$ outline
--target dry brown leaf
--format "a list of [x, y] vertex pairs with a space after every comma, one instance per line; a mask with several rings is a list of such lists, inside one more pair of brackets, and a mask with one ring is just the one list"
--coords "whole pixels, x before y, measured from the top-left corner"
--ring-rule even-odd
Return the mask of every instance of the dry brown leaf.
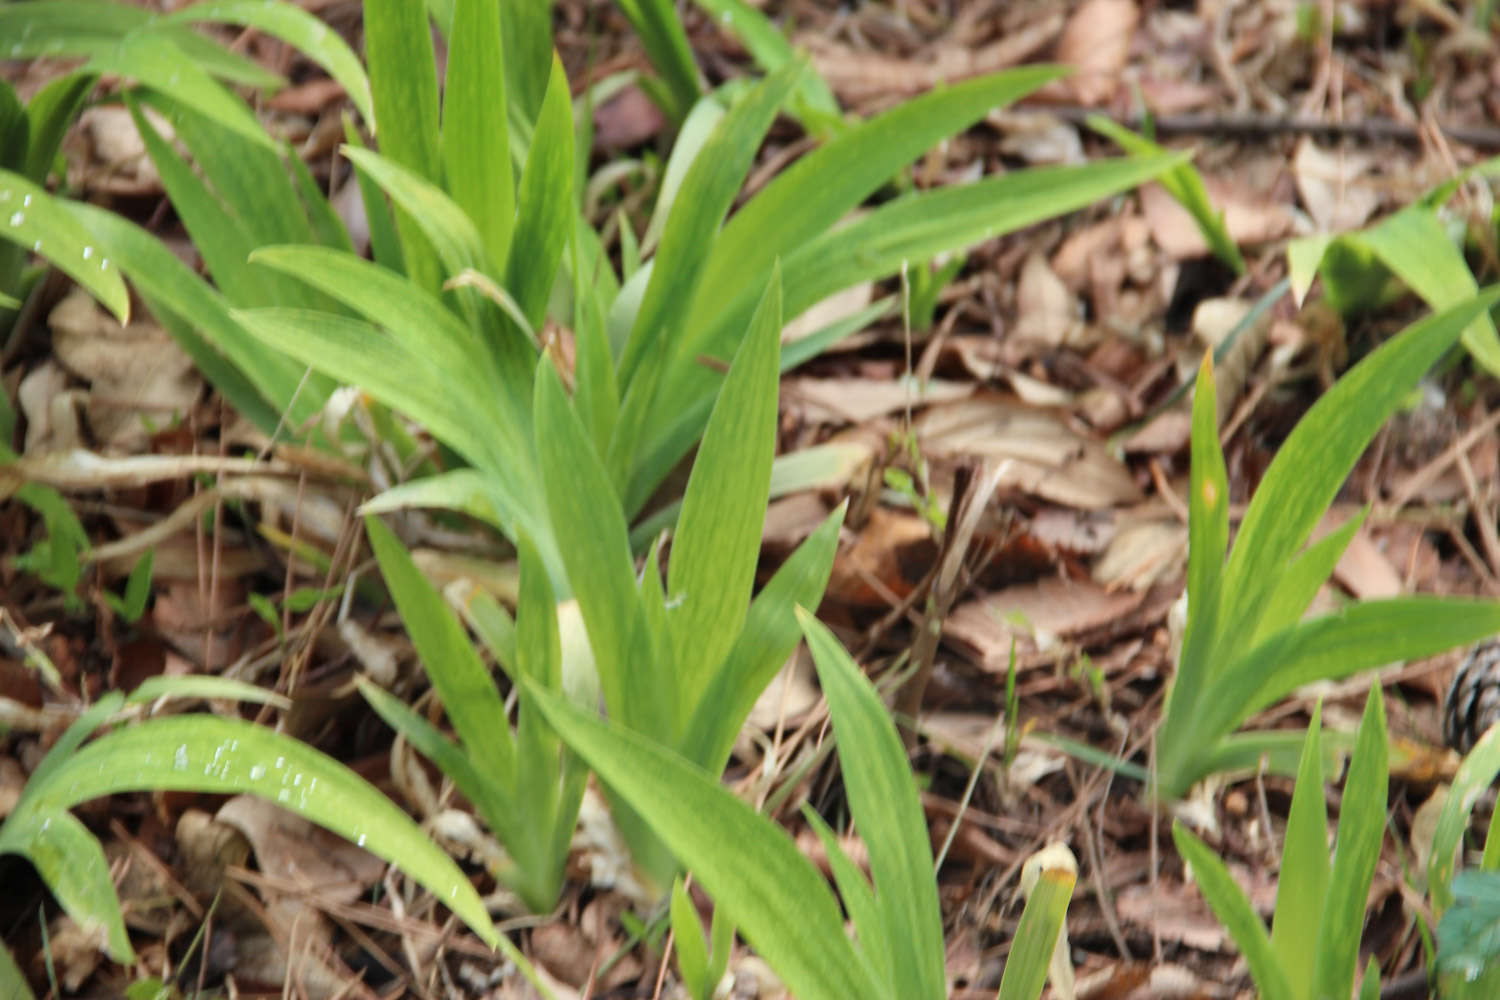
[[869, 305], [873, 300], [875, 285], [871, 282], [864, 282], [849, 287], [818, 302], [784, 326], [781, 337], [782, 343], [787, 344], [807, 336], [848, 317]]
[[921, 381], [915, 379], [831, 378], [792, 377], [782, 380], [782, 400], [787, 411], [802, 421], [817, 423], [859, 423], [882, 415], [963, 397], [973, 392], [975, 387], [970, 383], [934, 379]]
[[594, 140], [596, 148], [607, 150], [624, 149], [640, 145], [658, 134], [666, 125], [665, 118], [657, 106], [638, 86], [630, 85], [594, 109]]
[[1134, 32], [1139, 20], [1139, 13], [1134, 0], [1086, 0], [1070, 16], [1056, 50], [1055, 61], [1074, 67], [1076, 71], [1068, 82], [1079, 102], [1088, 105], [1101, 105], [1113, 96], [1120, 84], [1120, 75], [1125, 66]]
[[1320, 232], [1336, 233], [1359, 228], [1368, 221], [1380, 204], [1380, 192], [1365, 178], [1374, 163], [1370, 156], [1341, 149], [1333, 153], [1325, 152], [1308, 136], [1300, 141], [1292, 162], [1293, 173], [1302, 205]]
[[1109, 589], [1124, 587], [1139, 591], [1147, 589], [1159, 581], [1172, 578], [1181, 573], [1186, 558], [1187, 528], [1174, 518], [1162, 518], [1125, 524], [1117, 530], [1104, 553], [1094, 565], [1092, 574], [1095, 581]]
[[1053, 348], [1078, 342], [1084, 331], [1080, 303], [1049, 265], [1045, 256], [1039, 252], [1032, 252], [1023, 264], [1017, 288], [1017, 320], [1012, 334], [1019, 339], [1036, 341]]
[[[67, 389], [68, 375], [59, 365], [49, 358], [25, 376], [17, 390], [17, 401], [27, 421], [27, 429], [24, 447], [25, 456], [36, 456], [79, 448], [83, 443], [78, 407], [87, 400], [87, 392]], [[6, 495], [15, 487], [5, 489]]]
[[936, 556], [936, 546], [932, 539], [932, 527], [914, 512], [875, 507], [851, 544], [841, 548], [835, 558], [825, 598], [839, 603], [869, 607], [888, 607], [892, 597], [898, 599], [906, 597], [921, 579]]
[[1000, 480], [1000, 488], [1020, 490], [1062, 505], [1086, 509], [1099, 509], [1138, 502], [1143, 496], [1128, 470], [1098, 441], [1080, 435], [1054, 415], [997, 394], [987, 393], [931, 408], [913, 422], [923, 453], [934, 457], [1011, 459]]
[[1232, 995], [1231, 989], [1204, 979], [1187, 966], [1167, 963], [1121, 962], [1077, 979], [1077, 1000], [1214, 1000]]
[[1090, 631], [1115, 621], [1137, 609], [1145, 598], [1144, 592], [1110, 591], [1088, 580], [1069, 581], [1051, 577], [1035, 582], [1013, 586], [956, 607], [944, 626], [944, 637], [969, 647], [985, 670], [1003, 673], [1008, 667], [1012, 640], [1018, 652], [1044, 651], [1059, 639]]
[[88, 424], [102, 449], [120, 452], [140, 451], [148, 444], [151, 425], [164, 425], [188, 413], [202, 393], [203, 385], [190, 359], [162, 328], [140, 319], [123, 327], [86, 293], [76, 288], [53, 309], [49, 316], [54, 354], [65, 367], [91, 383], [87, 406]]

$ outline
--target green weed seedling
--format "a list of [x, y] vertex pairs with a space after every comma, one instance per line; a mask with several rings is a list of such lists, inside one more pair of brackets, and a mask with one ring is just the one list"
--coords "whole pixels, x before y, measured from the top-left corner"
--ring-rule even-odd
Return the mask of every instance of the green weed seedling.
[[[1364, 230], [1340, 234], [1318, 234], [1291, 241], [1286, 251], [1292, 291], [1299, 303], [1305, 297], [1315, 276], [1320, 276], [1327, 302], [1343, 314], [1375, 309], [1408, 288], [1434, 309], [1443, 309], [1474, 295], [1479, 286], [1463, 255], [1463, 244], [1443, 218], [1443, 206], [1469, 176], [1494, 174], [1500, 161], [1491, 160], [1471, 168], [1413, 203]], [[1491, 317], [1486, 313], [1474, 316], [1460, 339], [1475, 363], [1492, 376], [1500, 376], [1500, 336]]]
[[131, 962], [134, 956], [100, 842], [68, 810], [84, 801], [121, 792], [158, 789], [255, 795], [293, 811], [396, 864], [468, 924], [489, 945], [502, 948], [535, 981], [530, 965], [495, 929], [476, 891], [450, 858], [390, 800], [342, 764], [288, 736], [248, 722], [208, 715], [182, 715], [125, 723], [84, 744], [91, 734], [119, 719], [123, 708], [149, 704], [165, 697], [227, 698], [253, 702], [285, 701], [261, 689], [218, 677], [154, 678], [128, 697], [115, 692], [97, 701], [66, 730], [32, 774], [17, 805], [0, 826], [0, 853], [16, 853], [30, 860], [65, 910], [84, 930], [99, 929], [116, 961]]
[[[843, 851], [833, 831], [811, 809], [804, 813], [824, 843], [845, 909], [854, 923], [856, 941], [846, 935], [840, 905], [825, 880], [784, 830], [724, 789], [712, 774], [655, 741], [529, 683], [528, 694], [559, 733], [619, 798], [627, 801], [678, 856], [726, 917], [779, 975], [792, 993], [804, 1000], [844, 1000], [849, 997], [938, 1000], [946, 996], [942, 931], [930, 841], [916, 786], [900, 738], [880, 697], [829, 631], [800, 608], [796, 614], [811, 649], [829, 707], [852, 818], [868, 849], [873, 885]], [[1003, 1000], [1033, 1000], [1041, 994], [1073, 885], [1073, 873], [1049, 869], [1029, 898], [998, 995]], [[678, 962], [695, 998], [712, 981], [696, 916], [685, 901], [675, 904], [673, 920], [677, 941], [697, 937]], [[710, 952], [717, 958], [723, 933]]]
[[[1229, 234], [1223, 212], [1213, 208], [1201, 175], [1191, 163], [1182, 163], [1163, 173], [1158, 180], [1164, 190], [1190, 214], [1208, 246], [1217, 257], [1237, 275], [1245, 273], [1245, 263], [1237, 245]], [[1154, 156], [1167, 151], [1149, 138], [1138, 135], [1103, 115], [1094, 114], [1087, 119], [1088, 126], [1134, 156]]]
[[1491, 289], [1408, 327], [1348, 371], [1306, 414], [1279, 449], [1244, 514], [1232, 553], [1228, 553], [1228, 485], [1216, 425], [1212, 361], [1207, 357], [1198, 375], [1192, 416], [1187, 627], [1178, 664], [1157, 737], [1155, 795], [1166, 802], [1182, 798], [1196, 780], [1215, 772], [1254, 768], [1264, 754], [1275, 772], [1293, 773], [1297, 749], [1278, 733], [1233, 734], [1245, 720], [1306, 683], [1342, 677], [1390, 662], [1432, 655], [1500, 632], [1500, 603], [1419, 596], [1356, 603], [1334, 613], [1303, 622], [1302, 615], [1364, 519], [1362, 513], [1304, 549], [1305, 543], [1378, 428], [1457, 337], [1500, 298], [1500, 289]]
[[[1172, 835], [1204, 897], [1242, 951], [1259, 993], [1266, 1000], [1339, 1000], [1352, 997], [1366, 902], [1385, 829], [1388, 774], [1388, 745], [1382, 692], [1377, 685], [1370, 690], [1356, 739], [1343, 795], [1336, 844], [1329, 860], [1321, 735], [1321, 706], [1315, 708], [1302, 750], [1285, 837], [1276, 904], [1270, 935], [1243, 891], [1210, 848], [1178, 821]], [[1379, 997], [1380, 976], [1372, 958], [1358, 996]]]

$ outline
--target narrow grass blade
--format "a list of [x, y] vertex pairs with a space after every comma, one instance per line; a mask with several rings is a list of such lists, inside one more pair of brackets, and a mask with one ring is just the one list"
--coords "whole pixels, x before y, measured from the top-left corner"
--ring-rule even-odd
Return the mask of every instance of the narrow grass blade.
[[644, 45], [649, 59], [665, 86], [656, 90], [666, 112], [673, 121], [681, 121], [699, 95], [698, 71], [685, 31], [671, 0], [618, 0], [618, 4]]
[[723, 118], [688, 171], [665, 226], [648, 285], [623, 352], [620, 370], [621, 385], [628, 387], [636, 377], [638, 367], [656, 353], [668, 357], [679, 349], [687, 314], [706, 263], [707, 252], [750, 167], [751, 162], [775, 116], [796, 81], [800, 67], [790, 66], [759, 83]]
[[455, 787], [478, 807], [492, 797], [491, 784], [482, 777], [460, 747], [442, 733], [423, 716], [365, 676], [355, 677], [360, 692], [378, 716], [395, 732], [431, 761], [453, 782]]
[[129, 322], [129, 296], [118, 269], [62, 204], [39, 185], [13, 172], [0, 170], [0, 237], [22, 248], [36, 252], [70, 276], [116, 316], [122, 324]]
[[854, 127], [788, 167], [734, 215], [716, 241], [687, 328], [693, 332], [708, 328], [710, 315], [748, 290], [757, 290], [763, 274], [777, 257], [785, 259], [802, 245], [824, 233], [888, 182], [899, 171], [941, 140], [971, 126], [996, 107], [1006, 105], [1067, 72], [1062, 67], [1025, 67], [954, 84], [914, 99]]
[[[1107, 161], [1082, 167], [1041, 168], [911, 196], [880, 207], [850, 225], [799, 245], [782, 259], [784, 318], [789, 321], [830, 295], [858, 283], [895, 274], [905, 262], [927, 259], [1077, 208], [1139, 183], [1182, 160], [1177, 158]], [[705, 404], [717, 384], [717, 376], [698, 362], [698, 355], [728, 358], [739, 341], [759, 294], [758, 282], [753, 295], [742, 294], [736, 301], [718, 300], [706, 316], [707, 334], [689, 325], [690, 335], [657, 391], [626, 499], [626, 512], [634, 514], [697, 438], [707, 411]]]
[[500, 5], [488, 0], [458, 0], [455, 6], [443, 100], [443, 116], [440, 146], [448, 192], [480, 230], [496, 276], [503, 275], [514, 225], [515, 199], [509, 144], [506, 69], [507, 54], [502, 43]]
[[[441, 180], [438, 97], [436, 66], [425, 5], [409, 0], [366, 0], [364, 7], [365, 48], [376, 118], [372, 124], [383, 155], [434, 184]], [[434, 293], [441, 283], [437, 262], [413, 217], [398, 210], [396, 220], [408, 275], [421, 287]]]
[[164, 38], [154, 33], [125, 35], [114, 47], [98, 51], [84, 68], [85, 72], [100, 74], [110, 73], [133, 79], [156, 90], [174, 95], [181, 103], [218, 122], [244, 139], [274, 151], [277, 147], [247, 107], [196, 64], [183, 58], [182, 51]]
[[[625, 523], [612, 501], [614, 493], [600, 458], [568, 402], [550, 361], [538, 364], [534, 420], [536, 447], [553, 533], [584, 617], [605, 700], [612, 716], [639, 732], [674, 732], [662, 723], [675, 713], [675, 702], [662, 694], [670, 691], [669, 678], [661, 677], [650, 657]], [[638, 651], [646, 654], [638, 660], [631, 655]]]
[[383, 576], [425, 668], [468, 755], [485, 778], [505, 789], [516, 782], [516, 753], [505, 709], [491, 676], [479, 658], [453, 611], [418, 569], [403, 545], [377, 517], [367, 517], [364, 524]]
[[857, 938], [857, 952], [876, 982], [895, 983], [895, 973], [892, 966], [895, 956], [890, 945], [891, 934], [884, 922], [884, 914], [876, 902], [875, 893], [865, 873], [850, 859], [827, 822], [808, 806], [803, 805], [802, 815], [822, 844], [842, 902], [854, 925]]
[[1186, 721], [1195, 715], [1199, 699], [1213, 689], [1211, 652], [1217, 631], [1220, 608], [1223, 565], [1228, 543], [1228, 491], [1226, 467], [1218, 436], [1216, 395], [1211, 354], [1205, 355], [1197, 377], [1192, 411], [1189, 510], [1189, 539], [1187, 587], [1189, 615], [1178, 668], [1169, 691], [1158, 736], [1158, 756], [1163, 785], [1174, 786], [1176, 770], [1193, 748], [1183, 743]]
[[1311, 995], [1319, 997], [1343, 997], [1352, 995], [1369, 891], [1384, 834], [1388, 786], [1388, 745], [1382, 688], [1375, 684], [1369, 692], [1342, 798], [1338, 837], [1321, 921]]
[[53, 165], [67, 130], [71, 127], [82, 104], [97, 80], [91, 73], [72, 72], [53, 79], [32, 97], [25, 108], [30, 130], [25, 147], [25, 163], [20, 172], [33, 182], [42, 185]]
[[[275, 276], [248, 263], [250, 255], [261, 242], [246, 223], [226, 208], [189, 164], [140, 111], [139, 104], [126, 96], [132, 119], [166, 191], [189, 233], [216, 285], [238, 307], [267, 306], [281, 302]], [[304, 287], [293, 290], [291, 305], [309, 306]], [[226, 132], [238, 146], [244, 143], [233, 132]]]
[[1285, 833], [1271, 936], [1272, 948], [1295, 991], [1295, 1000], [1309, 1000], [1318, 950], [1318, 928], [1327, 896], [1330, 873], [1321, 738], [1321, 702], [1316, 703], [1306, 735]]
[[1435, 830], [1428, 874], [1428, 885], [1435, 912], [1440, 916], [1454, 903], [1453, 884], [1459, 849], [1476, 803], [1491, 788], [1500, 772], [1500, 725], [1486, 731], [1463, 760], [1452, 782]]
[[35, 996], [10, 951], [8, 946], [0, 944], [0, 992], [14, 1000], [35, 1000]]
[[1383, 423], [1438, 358], [1456, 341], [1464, 328], [1500, 300], [1500, 289], [1493, 289], [1410, 326], [1349, 370], [1306, 414], [1279, 449], [1260, 484], [1242, 522], [1225, 574], [1224, 595], [1236, 603], [1236, 628], [1221, 635], [1220, 649], [1241, 648], [1258, 627], [1259, 613], [1288, 560], [1299, 549], [1322, 516], [1358, 458]]
[[[695, 0], [698, 6], [711, 16], [715, 22], [738, 38], [764, 73], [773, 73], [798, 57], [781, 29], [759, 10], [742, 0]], [[811, 112], [814, 119], [804, 123], [813, 134], [831, 131], [842, 112], [837, 100], [825, 80], [814, 71], [804, 73], [793, 100], [802, 106], [804, 114]]]
[[1500, 633], [1500, 602], [1423, 596], [1366, 601], [1278, 633], [1226, 669], [1218, 697], [1232, 700], [1249, 691], [1243, 702], [1234, 707], [1234, 722], [1239, 722], [1305, 684], [1318, 680], [1335, 679], [1382, 664], [1429, 656]]
[[527, 689], [554, 728], [616, 794], [636, 808], [741, 931], [742, 936], [765, 959], [799, 1000], [847, 1000], [852, 997], [894, 998], [890, 989], [871, 980], [842, 929], [842, 914], [826, 882], [801, 853], [786, 832], [720, 787], [714, 778], [645, 737], [598, 718], [529, 684]]
[[1263, 923], [1220, 859], [1198, 838], [1177, 821], [1173, 823], [1172, 835], [1179, 852], [1192, 868], [1193, 877], [1213, 912], [1234, 940], [1245, 958], [1257, 988], [1264, 1000], [1292, 1000], [1295, 996], [1285, 972], [1279, 963]]
[[672, 550], [667, 586], [674, 602], [679, 602], [669, 617], [668, 630], [678, 674], [678, 719], [687, 719], [742, 629], [758, 561], [776, 439], [778, 357], [781, 325], [780, 272], [774, 268], [770, 283], [728, 373], [701, 442], [686, 489]]
[[798, 609], [798, 618], [814, 659], [839, 746], [839, 759], [852, 814], [868, 850], [877, 903], [889, 936], [884, 945], [891, 949], [895, 994], [903, 998], [939, 1000], [946, 996], [941, 916], [933, 870], [932, 852], [925, 819], [904, 747], [878, 694], [829, 630], [803, 609]]
[[1320, 588], [1328, 581], [1349, 543], [1364, 523], [1369, 511], [1368, 506], [1336, 529], [1309, 546], [1289, 563], [1268, 599], [1252, 643], [1260, 642], [1271, 635], [1300, 621]]
[[[1245, 263], [1237, 245], [1227, 230], [1224, 213], [1213, 208], [1200, 173], [1189, 163], [1185, 163], [1161, 175], [1157, 181], [1192, 217], [1209, 248], [1220, 260], [1237, 274], [1245, 273]], [[1113, 141], [1128, 153], [1139, 156], [1160, 154], [1168, 151], [1164, 147], [1129, 130], [1103, 115], [1089, 115], [1086, 123], [1092, 129]]]
[[679, 971], [683, 984], [693, 1000], [711, 1000], [715, 983], [709, 981], [708, 969], [709, 961], [708, 948], [696, 909], [680, 877], [673, 884], [670, 905], [670, 918]]
[[518, 214], [508, 266], [506, 285], [534, 328], [540, 330], [558, 268], [576, 216], [573, 187], [574, 128], [568, 84], [560, 60], [555, 55], [551, 63], [551, 74], [521, 178], [518, 199]]
[[287, 736], [238, 720], [199, 715], [152, 720], [113, 732], [89, 744], [60, 765], [45, 786], [28, 797], [27, 808], [45, 812], [66, 809], [82, 801], [120, 792], [144, 790], [185, 790], [219, 794], [250, 793], [279, 804], [396, 864], [456, 913], [490, 946], [497, 946], [497, 934], [475, 890], [450, 859], [411, 820], [378, 791], [337, 761]]
[[317, 18], [291, 3], [268, 3], [263, 0], [203, 0], [167, 16], [166, 22], [225, 23], [250, 27], [287, 42], [329, 73], [330, 77], [342, 85], [362, 117], [368, 122], [373, 120], [373, 106], [368, 79], [358, 58], [341, 37]]
[[1077, 875], [1064, 869], [1046, 869], [1041, 872], [1037, 883], [1026, 903], [1003, 972], [997, 1000], [1038, 1000], [1046, 981], [1050, 964], [1057, 946]]
[[506, 73], [511, 105], [519, 110], [521, 117], [529, 123], [534, 121], [543, 102], [552, 62], [552, 0], [519, 0], [500, 4], [503, 44], [506, 56]]
[[714, 674], [703, 696], [687, 717], [682, 749], [685, 756], [715, 775], [723, 771], [735, 739], [758, 698], [777, 671], [781, 670], [802, 636], [793, 613], [796, 607], [816, 608], [821, 601], [829, 577], [847, 504], [841, 504], [793, 553], [752, 602], [741, 631], [722, 666]]

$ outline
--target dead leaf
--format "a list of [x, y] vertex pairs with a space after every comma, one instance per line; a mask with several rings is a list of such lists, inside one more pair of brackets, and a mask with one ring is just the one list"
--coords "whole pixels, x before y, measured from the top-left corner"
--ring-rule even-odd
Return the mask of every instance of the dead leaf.
[[1093, 106], [1106, 103], [1116, 92], [1128, 56], [1133, 35], [1139, 20], [1139, 13], [1134, 0], [1086, 0], [1070, 15], [1056, 50], [1055, 61], [1074, 67], [1076, 71], [1068, 82], [1080, 103]]
[[1181, 572], [1186, 558], [1187, 528], [1174, 518], [1163, 517], [1126, 523], [1118, 528], [1103, 554], [1094, 565], [1092, 574], [1095, 581], [1111, 590], [1122, 587], [1143, 591], [1161, 580], [1170, 579]]
[[80, 390], [67, 390], [68, 374], [50, 358], [29, 373], [21, 382], [17, 392], [18, 403], [27, 421], [24, 452], [28, 457], [79, 448], [83, 443], [77, 407], [86, 401], [87, 393]]
[[191, 361], [164, 330], [153, 323], [138, 319], [123, 327], [86, 293], [76, 287], [52, 310], [48, 319], [52, 332], [52, 346], [57, 359], [71, 371], [91, 383], [87, 401], [87, 414], [90, 428], [102, 449], [118, 452], [137, 452], [148, 446], [151, 426], [166, 424], [188, 413], [202, 393], [203, 385]]
[[1051, 348], [1078, 344], [1084, 331], [1079, 302], [1049, 265], [1045, 256], [1039, 252], [1032, 252], [1023, 264], [1017, 288], [1017, 319], [1013, 332], [1017, 338], [1037, 341]]
[[1031, 164], [1053, 164], [1058, 165], [1083, 164], [1086, 160], [1077, 127], [1050, 114], [1025, 111], [997, 111], [990, 114], [986, 121], [1001, 130], [1004, 136], [1000, 144], [1001, 152], [1018, 157]]
[[967, 646], [985, 670], [1002, 674], [1008, 667], [1011, 645], [1014, 640], [1017, 653], [1048, 650], [1060, 639], [1083, 633], [1114, 622], [1141, 606], [1146, 593], [1125, 590], [1112, 592], [1088, 580], [1069, 581], [1050, 576], [1037, 582], [1012, 586], [957, 607], [944, 624], [944, 638]]
[[932, 528], [924, 519], [910, 511], [901, 511], [876, 506], [851, 544], [840, 549], [835, 558], [824, 599], [864, 607], [886, 607], [911, 593], [936, 558], [937, 548], [932, 538]]
[[793, 377], [782, 380], [783, 404], [787, 411], [802, 421], [816, 423], [860, 423], [882, 415], [966, 396], [975, 390], [971, 383], [933, 379], [922, 381], [912, 378], [884, 379], [850, 377], [831, 378]]
[[594, 140], [596, 148], [607, 150], [617, 150], [641, 145], [659, 133], [665, 126], [666, 122], [659, 108], [638, 86], [629, 85], [594, 110]]
[[1093, 510], [1137, 502], [1143, 497], [1130, 472], [1099, 441], [1082, 436], [1052, 414], [991, 392], [931, 408], [914, 422], [922, 451], [932, 457], [1011, 459], [1000, 480], [1000, 487], [1026, 492], [1061, 505]]
[[785, 344], [801, 339], [850, 316], [869, 305], [873, 301], [874, 283], [864, 282], [849, 287], [826, 298], [812, 306], [783, 327], [781, 342]]
[[1292, 163], [1294, 177], [1302, 206], [1312, 218], [1319, 232], [1337, 233], [1359, 228], [1367, 222], [1379, 206], [1381, 197], [1374, 186], [1365, 180], [1374, 162], [1370, 156], [1341, 148], [1337, 153], [1324, 152], [1310, 137], [1304, 137], [1299, 144]]

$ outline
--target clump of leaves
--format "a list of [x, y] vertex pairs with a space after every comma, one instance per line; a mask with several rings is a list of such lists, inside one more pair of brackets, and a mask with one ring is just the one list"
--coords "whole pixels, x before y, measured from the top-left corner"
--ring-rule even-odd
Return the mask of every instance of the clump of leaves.
[[1197, 380], [1192, 420], [1187, 629], [1158, 735], [1155, 795], [1166, 800], [1181, 798], [1195, 781], [1213, 772], [1251, 767], [1266, 753], [1274, 770], [1290, 773], [1296, 752], [1276, 733], [1231, 735], [1247, 718], [1307, 683], [1345, 676], [1389, 662], [1432, 655], [1500, 632], [1500, 603], [1419, 596], [1356, 603], [1336, 613], [1306, 621], [1301, 617], [1364, 519], [1363, 512], [1315, 543], [1305, 544], [1354, 465], [1383, 422], [1463, 331], [1500, 299], [1500, 288], [1464, 301], [1407, 328], [1353, 367], [1309, 410], [1277, 452], [1244, 515], [1232, 552], [1228, 552], [1228, 484], [1218, 434], [1211, 358], [1206, 358]]
[[[1337, 838], [1331, 860], [1327, 845], [1327, 823], [1321, 739], [1321, 706], [1315, 708], [1304, 742], [1287, 826], [1271, 934], [1220, 859], [1179, 821], [1173, 826], [1173, 837], [1209, 905], [1241, 949], [1260, 995], [1268, 1000], [1305, 1000], [1352, 997], [1365, 907], [1384, 834], [1388, 775], [1388, 746], [1382, 691], [1375, 685], [1368, 694], [1343, 793]], [[1359, 995], [1361, 999], [1380, 997], [1380, 973], [1372, 956]]]

